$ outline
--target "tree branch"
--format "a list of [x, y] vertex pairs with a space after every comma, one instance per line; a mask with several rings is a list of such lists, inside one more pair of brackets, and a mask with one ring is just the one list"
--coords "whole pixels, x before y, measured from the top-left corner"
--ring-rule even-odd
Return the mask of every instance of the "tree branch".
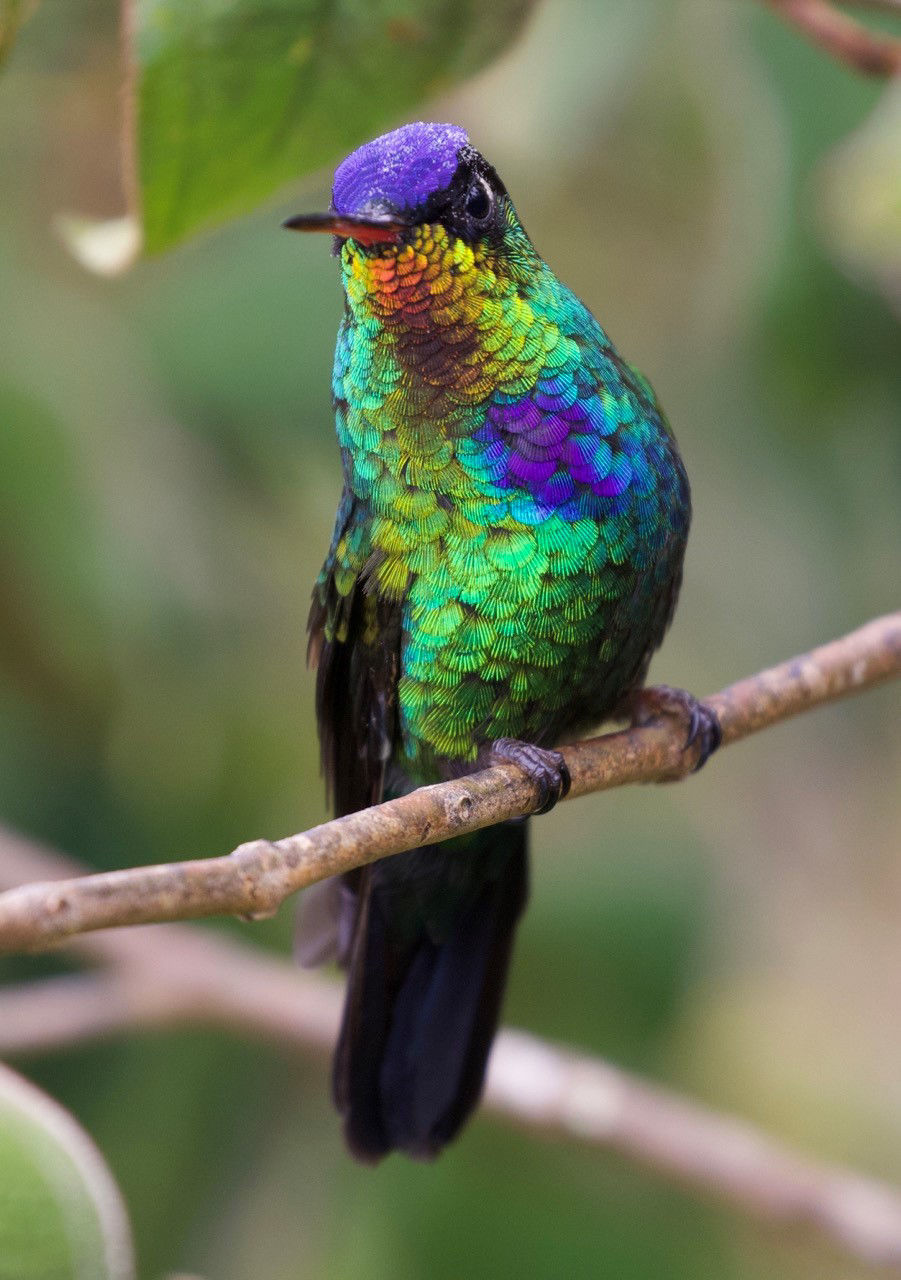
[[[730, 1205], [749, 1217], [786, 1226], [806, 1225], [864, 1262], [901, 1269], [901, 1194], [878, 1181], [804, 1157], [744, 1122], [711, 1111], [603, 1062], [542, 1041], [518, 1031], [505, 1030], [498, 1036], [490, 1063], [484, 1106], [529, 1131], [567, 1137], [616, 1154], [662, 1178]], [[0, 1056], [19, 1055], [63, 1048], [119, 1034], [162, 1027], [208, 1025], [260, 1038], [295, 1053], [328, 1052], [334, 1043], [341, 1001], [340, 987], [237, 941], [185, 926], [167, 925], [88, 935], [72, 940], [77, 953], [104, 966], [97, 972], [45, 979], [0, 990]], [[72, 876], [73, 864], [0, 830], [0, 886], [35, 877]]]
[[[229, 914], [255, 918], [272, 915], [290, 894], [315, 882], [382, 858], [533, 812], [539, 802], [536, 788], [515, 765], [503, 764], [452, 781], [425, 787], [401, 797], [274, 842], [259, 840], [244, 844], [227, 856], [90, 875], [53, 884], [32, 884], [0, 894], [0, 952], [39, 950], [79, 933], [118, 926]], [[901, 611], [872, 621], [853, 633], [739, 682], [704, 700], [719, 716], [725, 746], [801, 712], [838, 699], [901, 674]], [[684, 749], [684, 725], [670, 720], [564, 746], [563, 750], [572, 778], [571, 797], [637, 782], [675, 780], [692, 771], [699, 748]]]
[[[901, 73], [901, 39], [872, 31], [867, 26], [837, 10], [828, 0], [764, 0], [785, 22], [795, 27], [812, 43], [823, 49], [838, 60], [867, 75], [890, 77]], [[895, 0], [867, 0], [868, 6], [898, 12], [899, 7]]]

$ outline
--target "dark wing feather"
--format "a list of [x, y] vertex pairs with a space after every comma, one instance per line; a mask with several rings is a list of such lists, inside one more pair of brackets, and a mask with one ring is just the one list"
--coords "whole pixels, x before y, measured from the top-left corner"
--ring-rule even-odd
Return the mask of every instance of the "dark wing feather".
[[382, 800], [385, 770], [397, 740], [397, 689], [401, 627], [401, 603], [380, 596], [369, 588], [366, 576], [370, 553], [365, 536], [366, 516], [355, 496], [345, 489], [329, 555], [315, 587], [309, 621], [309, 662], [317, 667], [316, 706], [323, 773], [338, 816], [359, 810]]
[[[338, 816], [376, 804], [383, 798], [385, 771], [399, 736], [396, 695], [400, 654], [401, 604], [371, 590], [367, 572], [371, 562], [367, 513], [346, 487], [337, 515], [331, 548], [314, 590], [310, 614], [308, 661], [317, 667], [316, 704], [323, 775]], [[368, 866], [312, 889], [301, 905], [296, 950], [305, 964], [336, 956], [340, 962], [353, 966], [353, 956], [378, 952], [379, 934], [367, 928], [372, 873]], [[350, 984], [344, 1014], [345, 1026], [354, 1029], [353, 1041], [387, 1017], [387, 1007], [362, 1003], [363, 985]], [[347, 1069], [346, 1089], [355, 1092], [365, 1085], [357, 1080], [364, 1066], [359, 1062]], [[340, 1048], [336, 1060], [336, 1081], [345, 1074], [337, 1065], [341, 1058]], [[327, 900], [321, 911], [316, 890]]]

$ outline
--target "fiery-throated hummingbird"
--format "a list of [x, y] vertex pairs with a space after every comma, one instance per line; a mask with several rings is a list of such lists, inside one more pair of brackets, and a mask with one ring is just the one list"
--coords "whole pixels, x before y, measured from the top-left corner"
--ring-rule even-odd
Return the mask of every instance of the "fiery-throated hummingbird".
[[[332, 232], [343, 275], [345, 310], [337, 341], [333, 388], [344, 481], [332, 542], [313, 594], [309, 657], [317, 667], [317, 710], [324, 772], [339, 816], [499, 758], [516, 762], [540, 783], [544, 811], [569, 789], [568, 773], [555, 745], [578, 736], [618, 710], [681, 711], [703, 759], [719, 742], [715, 716], [682, 691], [643, 689], [647, 667], [674, 613], [690, 519], [689, 484], [673, 437], [650, 384], [621, 358], [601, 326], [535, 251], [498, 176], [458, 126], [417, 122], [385, 135], [355, 150], [336, 170], [331, 211], [288, 219], [286, 227]], [[478, 1100], [502, 999], [515, 926], [527, 896], [526, 824], [519, 821], [390, 858], [349, 874], [334, 890], [333, 951], [348, 969], [347, 993], [333, 1072], [334, 1094], [352, 1153], [371, 1162], [395, 1149], [428, 1159], [454, 1137]], [[321, 920], [307, 928], [306, 958], [322, 958]]]

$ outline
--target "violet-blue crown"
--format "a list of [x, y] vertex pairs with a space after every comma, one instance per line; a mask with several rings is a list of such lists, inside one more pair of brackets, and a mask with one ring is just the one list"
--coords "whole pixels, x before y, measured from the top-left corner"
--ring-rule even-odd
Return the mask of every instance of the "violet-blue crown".
[[333, 207], [339, 214], [355, 214], [381, 207], [398, 212], [414, 209], [435, 192], [448, 186], [456, 170], [461, 149], [469, 143], [467, 132], [456, 125], [427, 122], [415, 122], [401, 127], [361, 146], [344, 160], [335, 173], [333, 192]]

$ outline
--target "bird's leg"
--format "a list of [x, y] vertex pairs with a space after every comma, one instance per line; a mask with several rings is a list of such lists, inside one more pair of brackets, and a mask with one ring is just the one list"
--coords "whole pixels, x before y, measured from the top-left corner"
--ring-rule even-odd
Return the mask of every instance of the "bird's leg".
[[539, 815], [548, 812], [569, 793], [571, 782], [569, 770], [561, 753], [555, 750], [542, 748], [527, 742], [511, 738], [499, 738], [491, 743], [488, 754], [489, 763], [511, 763], [517, 765], [539, 789], [540, 805], [534, 812]]
[[674, 717], [685, 725], [686, 737], [683, 749], [687, 750], [700, 741], [698, 760], [691, 772], [697, 772], [722, 743], [722, 730], [716, 712], [688, 691], [666, 685], [657, 685], [636, 688], [628, 692], [617, 710], [635, 726], [640, 726], [664, 716]]

